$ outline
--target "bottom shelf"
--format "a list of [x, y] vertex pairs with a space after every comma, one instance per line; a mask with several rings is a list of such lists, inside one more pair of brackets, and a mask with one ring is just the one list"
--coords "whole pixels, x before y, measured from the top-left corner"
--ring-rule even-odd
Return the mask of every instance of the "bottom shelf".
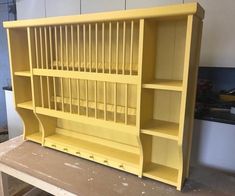
[[42, 143], [42, 133], [40, 132], [36, 132], [32, 134], [26, 136], [26, 139], [40, 144]]
[[174, 186], [177, 186], [178, 172], [178, 170], [174, 168], [169, 167], [154, 163], [151, 163], [147, 165], [145, 170], [143, 174], [145, 176], [149, 178], [163, 182]]
[[110, 147], [94, 143], [84, 140], [79, 139], [75, 137], [67, 136], [59, 133], [55, 133], [54, 135], [49, 136], [45, 138], [45, 146], [61, 151], [81, 157], [87, 159], [119, 169], [127, 171], [134, 174], [138, 174], [139, 163], [140, 159], [139, 155]]

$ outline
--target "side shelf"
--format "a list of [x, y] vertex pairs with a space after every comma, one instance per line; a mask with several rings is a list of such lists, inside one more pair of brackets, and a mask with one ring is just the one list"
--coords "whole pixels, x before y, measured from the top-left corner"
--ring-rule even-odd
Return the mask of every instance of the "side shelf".
[[150, 135], [155, 136], [166, 138], [178, 141], [179, 128], [179, 124], [172, 122], [163, 121], [159, 120], [151, 120], [151, 121], [146, 123], [146, 126], [142, 126], [144, 127], [141, 129], [141, 133]]

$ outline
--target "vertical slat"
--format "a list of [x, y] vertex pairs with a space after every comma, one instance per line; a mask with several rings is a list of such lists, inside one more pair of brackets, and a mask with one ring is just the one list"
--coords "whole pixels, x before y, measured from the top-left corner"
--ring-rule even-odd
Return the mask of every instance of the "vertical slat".
[[59, 69], [58, 66], [58, 45], [57, 32], [57, 27], [54, 27], [55, 41], [55, 55], [56, 67], [57, 71]]
[[[48, 39], [47, 34], [47, 27], [44, 27], [44, 35], [45, 49], [45, 53], [46, 69], [50, 68], [48, 66], [48, 47], [47, 43]], [[50, 110], [51, 109], [50, 94], [50, 87], [49, 78], [48, 76], [46, 77], [47, 81], [47, 92], [48, 98], [47, 96], [48, 100], [48, 104]]]
[[86, 90], [85, 88], [86, 98], [86, 114], [88, 117], [88, 80], [85, 80], [85, 86]]
[[52, 40], [52, 30], [50, 26], [49, 28], [49, 37], [50, 51], [50, 63], [51, 61], [50, 65], [51, 65], [50, 67], [52, 70], [53, 66], [53, 53]]
[[74, 53], [74, 31], [73, 33], [74, 29], [73, 31], [73, 25], [71, 25], [71, 57], [72, 55], [71, 59], [72, 69], [74, 72], [75, 68]]
[[44, 37], [45, 51], [45, 59], [46, 69], [48, 69], [48, 51], [47, 40], [48, 42], [47, 35], [47, 27], [44, 27]]
[[95, 95], [95, 118], [97, 118], [97, 81], [95, 81], [95, 93], [94, 91]]
[[53, 82], [54, 96], [54, 107], [56, 111], [57, 109], [57, 101], [56, 88], [56, 81], [54, 76], [53, 78]]
[[61, 62], [60, 63], [62, 71], [64, 67], [63, 62], [64, 64], [63, 59], [63, 34], [62, 29], [63, 31], [62, 26], [60, 26], [60, 60]]
[[117, 22], [117, 26], [116, 39], [116, 74], [118, 74], [118, 70], [119, 64], [118, 66], [119, 62], [119, 22]]
[[41, 99], [41, 104], [44, 109], [45, 106], [44, 101], [44, 97], [43, 84], [43, 79], [41, 75], [40, 78], [40, 85]]
[[70, 113], [72, 113], [72, 93], [71, 82], [71, 78], [69, 78], [69, 92], [70, 106]]
[[125, 52], [126, 48], [126, 44], [125, 46], [126, 42], [125, 44], [126, 40], [126, 23], [124, 20], [123, 25], [123, 55], [122, 64], [123, 62], [122, 69], [122, 74], [125, 74], [125, 56], [126, 50]]
[[106, 100], [106, 82], [105, 81], [103, 82], [104, 86], [104, 119], [106, 120], [107, 119], [107, 115], [106, 110], [107, 112], [106, 102], [107, 98]]
[[125, 124], [129, 123], [128, 122], [128, 84], [125, 84]]
[[105, 26], [103, 22], [102, 24], [102, 71], [104, 74], [105, 70], [105, 39], [104, 41], [105, 37], [105, 31], [104, 33], [105, 29]]
[[80, 83], [78, 78], [77, 81], [77, 86], [76, 84], [77, 90], [76, 88], [77, 92], [77, 101], [78, 113], [80, 116]]
[[90, 73], [92, 70], [92, 49], [91, 36], [91, 24], [89, 24], [89, 60], [90, 68], [89, 66], [90, 71], [89, 69]]
[[83, 49], [84, 49], [83, 54], [84, 56], [83, 55], [84, 65], [84, 71], [86, 71], [86, 27], [84, 23], [83, 26]]
[[134, 74], [132, 73], [133, 69], [133, 38], [134, 34], [133, 36], [134, 32], [134, 22], [132, 19], [131, 24], [131, 33], [130, 48], [130, 75]]
[[[44, 60], [43, 59], [43, 48], [42, 43], [43, 45], [42, 36], [42, 29], [40, 26], [39, 30], [40, 46], [41, 60], [41, 64], [40, 68], [41, 68], [45, 67], [43, 65]], [[45, 106], [44, 102], [44, 98], [43, 83], [43, 79], [41, 75], [40, 78], [40, 84], [41, 98], [41, 104], [44, 109]]]
[[63, 78], [60, 78], [61, 88], [61, 101], [62, 107], [62, 111], [64, 111], [64, 89], [63, 82]]
[[113, 23], [109, 22], [109, 73], [111, 73], [111, 69], [112, 57], [112, 52], [111, 54], [112, 50], [112, 24]]
[[34, 28], [34, 33], [35, 41], [35, 45], [36, 51], [35, 49], [36, 55], [36, 67], [38, 70], [39, 66], [39, 58], [38, 54], [39, 56], [38, 51], [38, 41], [37, 28]]
[[66, 60], [67, 70], [69, 70], [69, 58], [68, 43], [68, 28], [66, 24], [65, 27], [65, 46]]
[[96, 63], [95, 61], [96, 67], [96, 72], [98, 72], [98, 25], [96, 22], [95, 27], [95, 38], [96, 48], [95, 50], [96, 54], [95, 52], [96, 59]]
[[77, 25], [77, 54], [78, 52], [77, 56], [78, 54], [78, 59], [76, 60], [78, 60], [77, 64], [78, 68], [78, 71], [80, 71], [81, 64], [80, 59], [80, 27], [81, 26]]
[[118, 121], [117, 120], [117, 84], [115, 81], [114, 86], [114, 122]]
[[43, 66], [44, 62], [43, 51], [43, 42], [42, 38], [43, 40], [42, 35], [42, 29], [40, 26], [39, 30], [40, 38], [40, 47], [41, 61], [41, 67], [43, 70], [44, 66], [44, 64]]

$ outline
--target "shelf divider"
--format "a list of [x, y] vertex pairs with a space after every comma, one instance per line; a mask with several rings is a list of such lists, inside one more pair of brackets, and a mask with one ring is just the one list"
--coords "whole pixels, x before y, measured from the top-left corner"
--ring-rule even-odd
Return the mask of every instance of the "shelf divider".
[[150, 135], [155, 136], [161, 137], [173, 140], [178, 140], [179, 124], [177, 123], [164, 121], [158, 120], [152, 120], [145, 124], [141, 130], [141, 133]]
[[14, 72], [14, 75], [17, 76], [30, 77], [31, 77], [31, 74], [29, 70], [27, 71], [20, 71]]
[[162, 79], [159, 79], [152, 81], [148, 83], [142, 84], [143, 89], [144, 88], [153, 89], [163, 90], [178, 91], [182, 91], [182, 81], [178, 80], [172, 80]]
[[33, 107], [32, 100], [29, 101], [21, 103], [19, 103], [18, 102], [17, 107], [26, 109], [33, 110]]

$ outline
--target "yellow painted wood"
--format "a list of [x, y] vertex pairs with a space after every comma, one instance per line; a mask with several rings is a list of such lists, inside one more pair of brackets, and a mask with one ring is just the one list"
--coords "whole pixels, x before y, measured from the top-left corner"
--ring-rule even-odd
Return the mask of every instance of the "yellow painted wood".
[[18, 71], [13, 74], [16, 76], [22, 76], [27, 77], [31, 77], [31, 75], [30, 71]]
[[17, 107], [26, 109], [33, 110], [33, 105], [32, 100], [29, 101], [21, 103], [19, 103], [18, 102]]
[[144, 124], [142, 130], [141, 128], [141, 133], [148, 134], [154, 136], [156, 136], [170, 139], [174, 140], [178, 140], [179, 126], [179, 124], [165, 121], [155, 120], [151, 120], [149, 123], [148, 121], [144, 127]]
[[155, 89], [164, 90], [181, 91], [182, 91], [182, 81], [174, 80], [159, 79], [157, 80], [151, 81], [151, 83], [147, 83], [142, 85], [143, 88]]
[[38, 132], [31, 134], [27, 136], [26, 135], [26, 139], [37, 143], [41, 143], [42, 137], [42, 133], [41, 132]]
[[199, 4], [191, 3], [163, 7], [82, 15], [8, 22], [4, 22], [4, 26], [7, 30], [12, 82], [16, 109], [24, 122], [24, 138], [54, 149], [77, 156], [140, 176], [145, 176], [175, 186], [180, 190], [185, 179], [188, 175], [196, 86], [197, 70], [199, 59], [202, 22], [204, 11]]

